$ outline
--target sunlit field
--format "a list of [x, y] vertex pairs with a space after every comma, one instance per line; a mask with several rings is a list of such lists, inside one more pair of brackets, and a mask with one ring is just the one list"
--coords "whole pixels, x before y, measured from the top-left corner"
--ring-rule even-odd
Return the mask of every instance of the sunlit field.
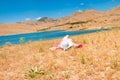
[[2, 47], [0, 47], [0, 80], [120, 80], [120, 29], [113, 29], [115, 30], [106, 31], [76, 36], [71, 37], [75, 43], [82, 43], [84, 48], [80, 48], [72, 47], [66, 51], [64, 51], [60, 49], [53, 51], [49, 50], [49, 48], [55, 46], [60, 42], [61, 38], [58, 39], [41, 41], [24, 43], [17, 45], [6, 44], [6, 46]]

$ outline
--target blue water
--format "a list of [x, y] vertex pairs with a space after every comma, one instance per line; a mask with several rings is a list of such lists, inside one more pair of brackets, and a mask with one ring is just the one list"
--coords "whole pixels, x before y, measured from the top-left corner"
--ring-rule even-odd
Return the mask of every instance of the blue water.
[[20, 42], [21, 44], [20, 39], [23, 39], [25, 43], [26, 42], [31, 41], [44, 40], [53, 39], [62, 37], [66, 35], [70, 35], [71, 36], [85, 34], [89, 33], [98, 32], [105, 30], [110, 30], [108, 29], [97, 29], [95, 30], [87, 30], [73, 31], [68, 31], [56, 30], [52, 31], [38, 32], [33, 33], [19, 34], [14, 35], [0, 36], [0, 46], [2, 46], [6, 44], [6, 42], [10, 42], [12, 44], [20, 44]]

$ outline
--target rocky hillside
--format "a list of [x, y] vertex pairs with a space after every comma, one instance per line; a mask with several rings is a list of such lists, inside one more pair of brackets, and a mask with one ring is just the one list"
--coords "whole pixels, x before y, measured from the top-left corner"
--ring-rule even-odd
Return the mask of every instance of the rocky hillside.
[[[96, 29], [110, 27], [118, 27], [120, 25], [119, 21], [120, 23], [120, 6], [118, 6], [108, 11], [104, 12], [97, 11], [95, 10], [86, 10], [82, 12], [79, 12], [79, 11], [72, 14], [68, 16], [63, 17], [56, 20], [52, 19], [51, 20], [47, 19], [46, 18], [46, 22], [43, 24], [45, 24], [42, 30], [51, 30], [60, 29], [64, 30], [62, 29], [67, 30], [76, 30], [91, 29]], [[44, 21], [40, 21], [38, 22], [42, 22]]]
[[116, 7], [111, 10], [104, 12], [97, 11], [93, 10], [88, 10], [81, 12], [76, 12], [69, 16], [58, 19], [59, 28], [58, 29], [61, 27], [61, 29], [65, 28], [64, 29], [72, 30], [87, 29], [97, 29], [107, 27], [118, 27], [120, 25], [119, 21], [120, 23], [120, 6], [118, 6]]

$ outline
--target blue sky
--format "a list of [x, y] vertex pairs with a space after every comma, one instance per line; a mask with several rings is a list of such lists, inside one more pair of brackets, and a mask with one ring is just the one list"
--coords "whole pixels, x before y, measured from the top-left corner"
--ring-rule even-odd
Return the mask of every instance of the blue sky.
[[88, 9], [93, 9], [101, 11], [106, 11], [111, 9], [119, 5], [120, 5], [120, 0], [0, 0], [0, 23], [12, 23], [28, 20], [36, 20], [38, 18], [43, 17], [58, 18], [62, 17], [67, 16], [75, 12], [76, 11], [80, 10], [81, 11]]

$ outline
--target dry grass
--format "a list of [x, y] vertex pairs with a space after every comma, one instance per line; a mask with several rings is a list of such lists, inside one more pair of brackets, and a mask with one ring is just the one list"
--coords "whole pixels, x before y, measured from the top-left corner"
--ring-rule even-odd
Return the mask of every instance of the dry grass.
[[[48, 49], [53, 46], [54, 46], [59, 43], [60, 39], [49, 40], [43, 41], [32, 42], [24, 44], [8, 46], [1, 47], [0, 50], [0, 80], [29, 80], [27, 79], [36, 80], [120, 80], [120, 30], [114, 30], [110, 31], [95, 33], [85, 35], [73, 36], [72, 39], [77, 43], [83, 43], [84, 47], [80, 49], [81, 48], [77, 48], [73, 47], [66, 51], [61, 50], [51, 51]], [[39, 72], [39, 70], [35, 72], [36, 67], [40, 67], [44, 72], [43, 71], [41, 76], [41, 74], [35, 75], [32, 79], [28, 74], [33, 74], [29, 72], [32, 68], [34, 73]], [[27, 76], [25, 76], [25, 73], [27, 73]]]

